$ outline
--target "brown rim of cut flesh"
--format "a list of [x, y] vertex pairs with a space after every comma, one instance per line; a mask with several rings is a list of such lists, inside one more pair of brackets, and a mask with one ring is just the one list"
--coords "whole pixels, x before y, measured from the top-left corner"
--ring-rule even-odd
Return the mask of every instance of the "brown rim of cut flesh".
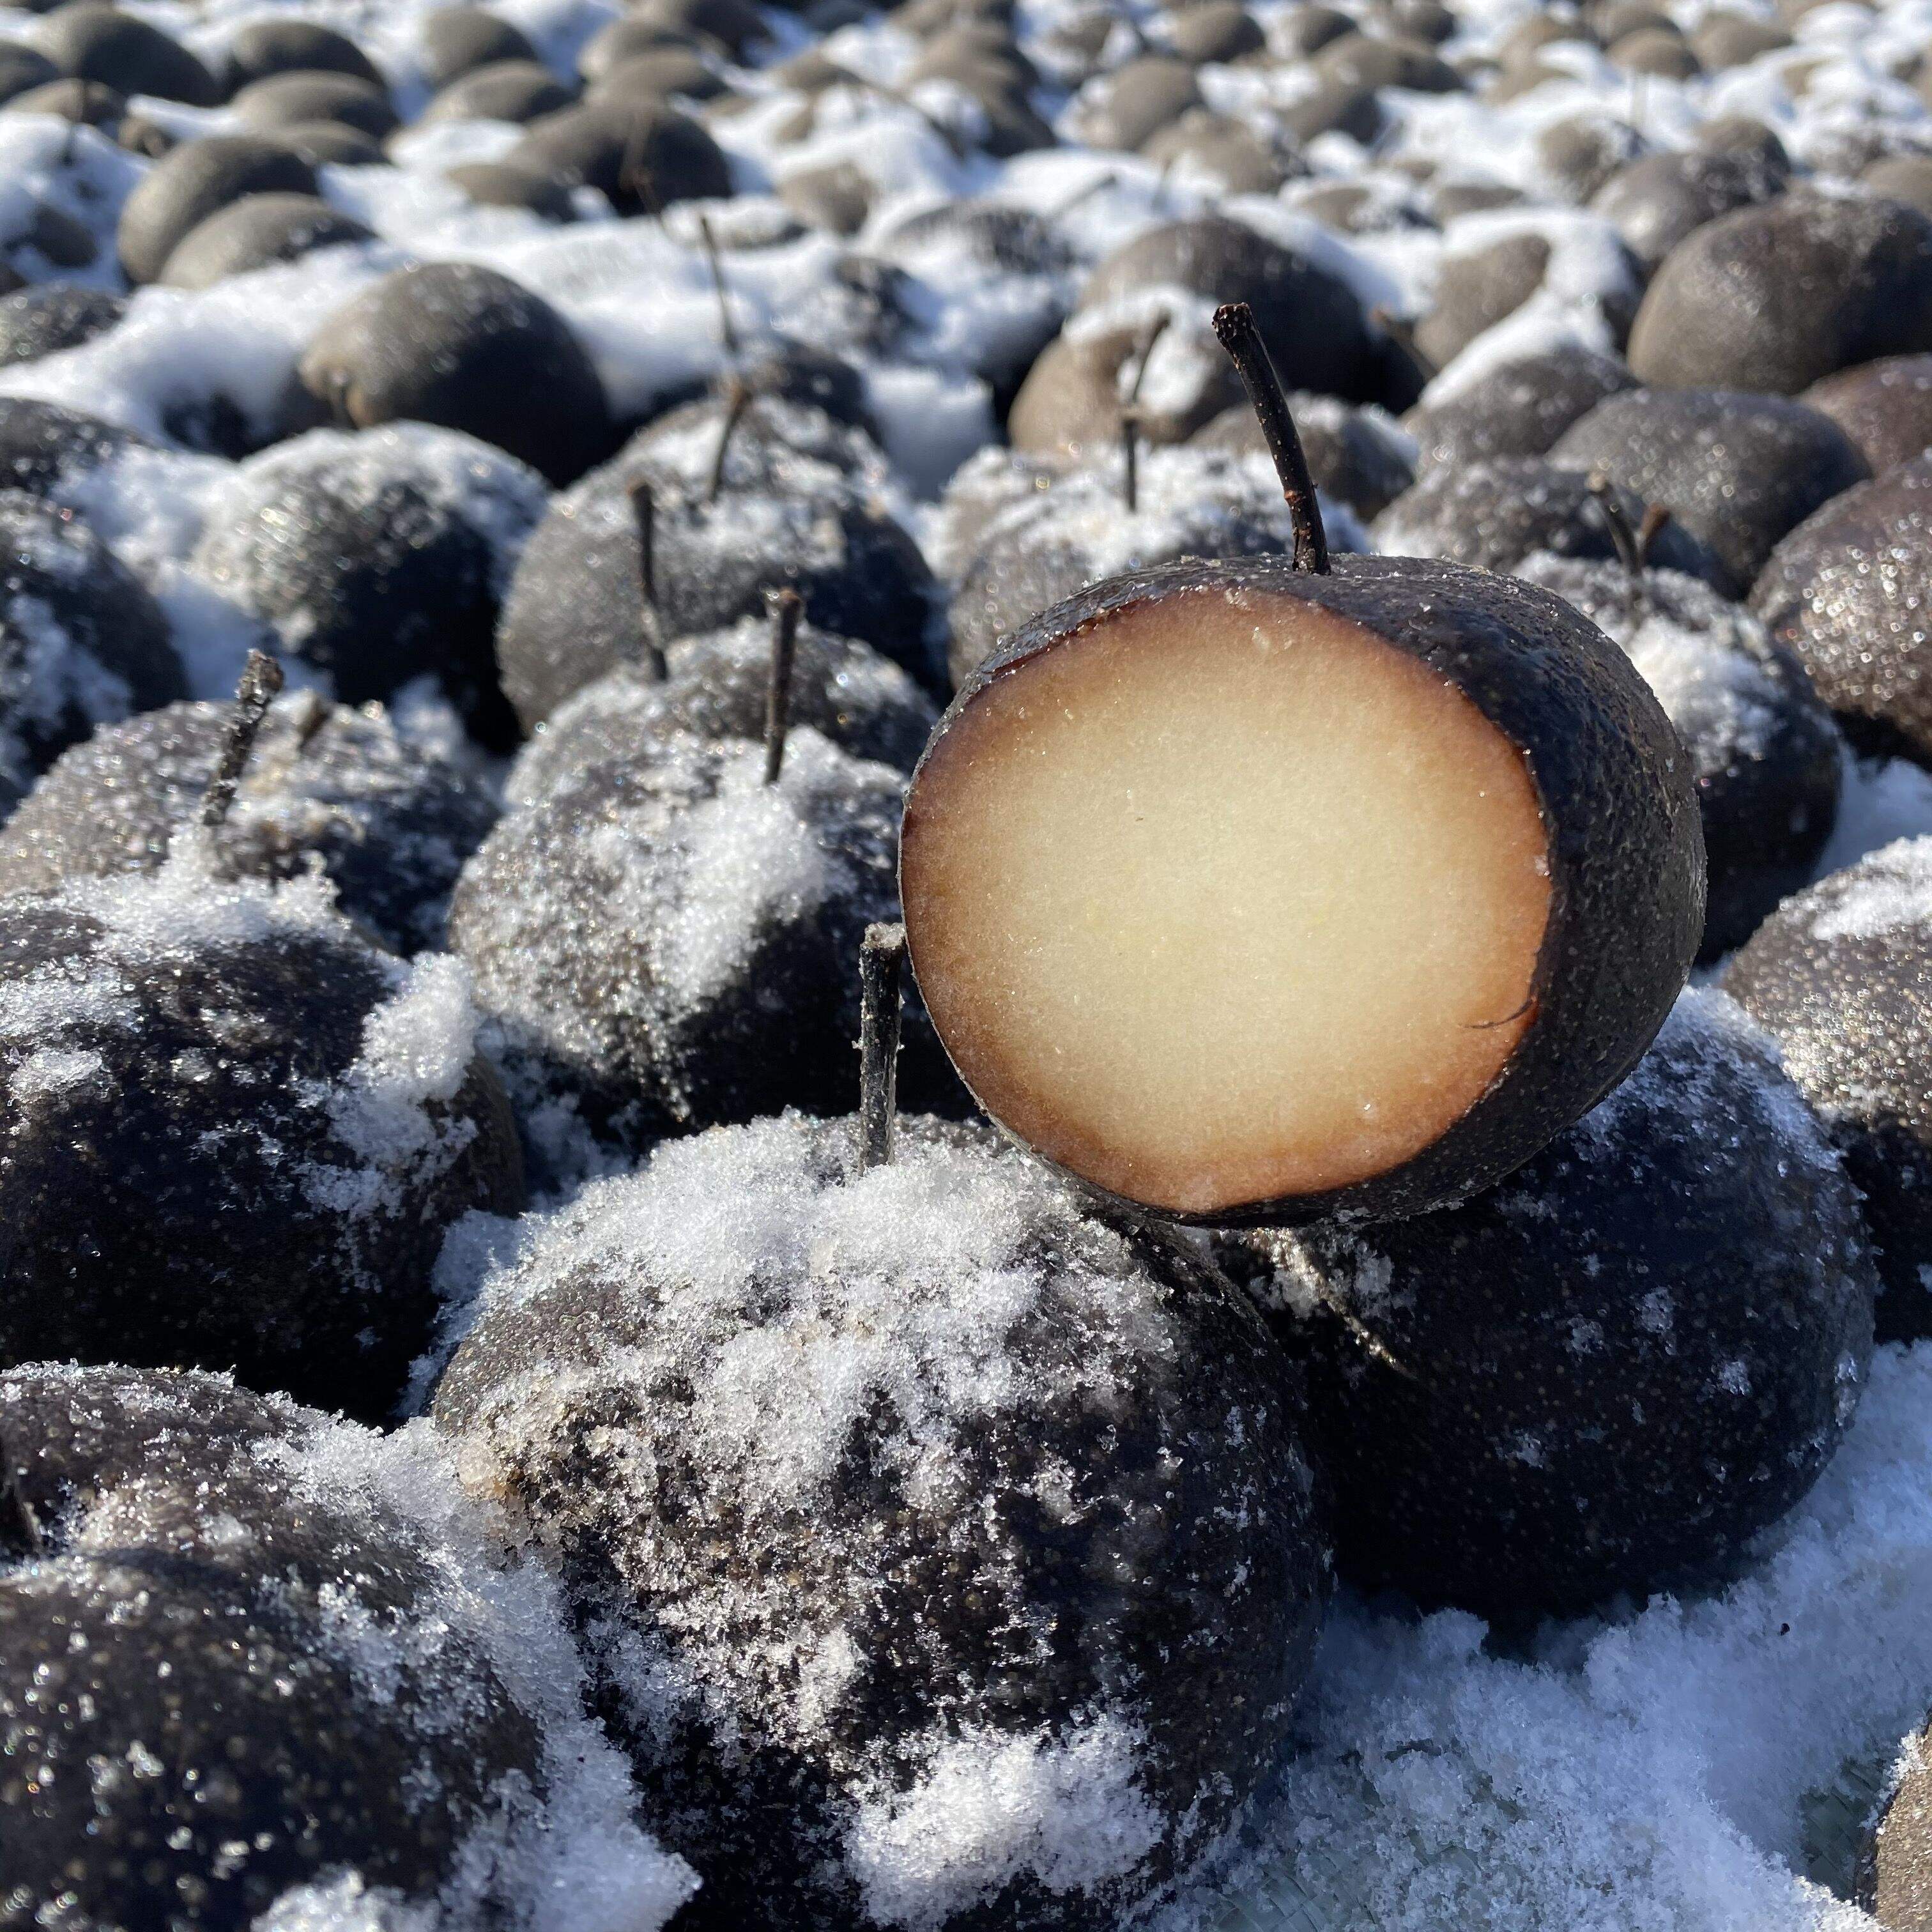
[[1293, 597], [1200, 587], [1126, 608], [990, 681], [932, 747], [907, 810], [902, 880], [921, 990], [962, 1076], [993, 1117], [1050, 1159], [1107, 1192], [1168, 1213], [1208, 1218], [1255, 1202], [1349, 1188], [1408, 1161], [1449, 1130], [1494, 1084], [1534, 1018], [1536, 969], [1551, 907], [1551, 864], [1539, 795], [1522, 754], [1449, 678], [1352, 620]]

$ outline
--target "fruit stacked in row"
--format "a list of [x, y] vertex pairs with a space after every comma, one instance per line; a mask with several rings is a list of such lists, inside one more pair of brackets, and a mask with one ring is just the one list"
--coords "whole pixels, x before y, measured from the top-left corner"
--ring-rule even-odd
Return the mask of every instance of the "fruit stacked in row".
[[[1904, 847], [1813, 886], [1852, 752], [1922, 758], [1932, 233], [1898, 156], [1844, 154], [1712, 118], [1689, 147], [1604, 115], [1535, 116], [1531, 193], [1444, 161], [1428, 114], [1534, 101], [1579, 52], [1675, 87], [1780, 52], [1748, 34], [1552, 16], [1502, 41], [1441, 8], [1179, 10], [1149, 22], [827, 10], [796, 20], [650, 0], [573, 49], [461, 7], [377, 46], [285, 18], [182, 38], [86, 0], [2, 50], [32, 218], [1, 251], [32, 284], [0, 302], [0, 472], [12, 554], [0, 623], [0, 1042], [5, 1070], [0, 1611], [22, 1631], [0, 1684], [9, 1761], [35, 1753], [30, 1908], [229, 1924], [383, 1897], [484, 1924], [561, 1882], [527, 1847], [580, 1807], [556, 1753], [591, 1754], [622, 1924], [1118, 1924], [1184, 1883], [1287, 1751], [1330, 1574], [1517, 1624], [1731, 1575], [1814, 1480], [1851, 1418], [1872, 1336], [1923, 1334], [1924, 859]], [[483, 1499], [418, 1532], [361, 1498], [318, 1526], [304, 1457], [400, 1454], [198, 1370], [374, 1421], [428, 1406], [394, 1442]], [[518, 1612], [554, 1654], [509, 1660], [473, 1627], [433, 1670], [414, 1628], [494, 1538], [562, 1593]], [[41, 1680], [132, 1589], [156, 1619], [67, 1698]], [[238, 1801], [202, 1806], [213, 1712], [260, 1755]], [[902, 914], [915, 969], [900, 1049], [885, 988]], [[578, 1674], [633, 1782], [565, 1721]], [[373, 1697], [340, 1624], [393, 1634]], [[1426, 286], [1390, 283], [1403, 233], [1430, 236]], [[133, 1768], [80, 1804], [74, 1768], [106, 1754]], [[1690, 967], [1738, 949], [1719, 992], [1683, 993]], [[896, 165], [955, 196], [892, 197]], [[1211, 1228], [1214, 1266], [1165, 1224]]]

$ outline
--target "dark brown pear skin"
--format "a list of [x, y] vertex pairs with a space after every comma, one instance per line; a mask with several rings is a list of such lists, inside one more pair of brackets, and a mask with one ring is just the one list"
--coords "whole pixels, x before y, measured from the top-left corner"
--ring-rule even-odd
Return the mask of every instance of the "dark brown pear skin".
[[[1704, 928], [1706, 863], [1691, 770], [1678, 736], [1628, 658], [1581, 614], [1534, 586], [1443, 561], [1337, 555], [1327, 573], [1297, 571], [1286, 557], [1179, 562], [1108, 579], [1060, 604], [1022, 628], [968, 678], [936, 730], [912, 781], [902, 838], [902, 877], [913, 970], [919, 974], [920, 932], [905, 880], [925, 815], [945, 809], [921, 784], [950, 728], [991, 687], [1043, 652], [1133, 607], [1192, 592], [1295, 602], [1357, 623], [1448, 680], [1521, 752], [1535, 787], [1548, 838], [1550, 909], [1529, 995], [1534, 1016], [1495, 1081], [1448, 1130], [1410, 1159], [1348, 1186], [1166, 1219], [1226, 1226], [1401, 1219], [1462, 1201], [1496, 1184], [1540, 1151], [1624, 1078], [1648, 1048], [1687, 980]], [[1083, 1182], [1134, 1213], [1148, 1210]]]

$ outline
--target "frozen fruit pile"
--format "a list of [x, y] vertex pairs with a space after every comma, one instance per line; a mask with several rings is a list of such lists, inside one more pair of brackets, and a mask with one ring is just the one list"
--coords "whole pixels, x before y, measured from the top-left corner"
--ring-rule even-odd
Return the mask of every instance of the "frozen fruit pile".
[[0, 10], [0, 1929], [107, 1932], [1932, 1932], [1932, 0], [33, 0]]

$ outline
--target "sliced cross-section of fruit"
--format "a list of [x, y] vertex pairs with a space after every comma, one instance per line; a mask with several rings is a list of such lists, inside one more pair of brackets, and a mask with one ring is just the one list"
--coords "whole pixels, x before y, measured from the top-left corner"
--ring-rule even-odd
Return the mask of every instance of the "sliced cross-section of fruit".
[[1095, 1187], [1163, 1214], [1210, 1222], [1414, 1214], [1494, 1184], [1574, 1121], [1636, 1063], [1684, 983], [1702, 922], [1703, 855], [1688, 764], [1670, 724], [1622, 652], [1559, 599], [1506, 578], [1439, 562], [1327, 556], [1289, 452], [1283, 475], [1312, 524], [1296, 558], [1180, 562], [1099, 584], [1022, 628], [960, 692], [915, 775], [903, 830], [902, 890], [914, 968], [934, 1022], [968, 1085], [1005, 1127]]

